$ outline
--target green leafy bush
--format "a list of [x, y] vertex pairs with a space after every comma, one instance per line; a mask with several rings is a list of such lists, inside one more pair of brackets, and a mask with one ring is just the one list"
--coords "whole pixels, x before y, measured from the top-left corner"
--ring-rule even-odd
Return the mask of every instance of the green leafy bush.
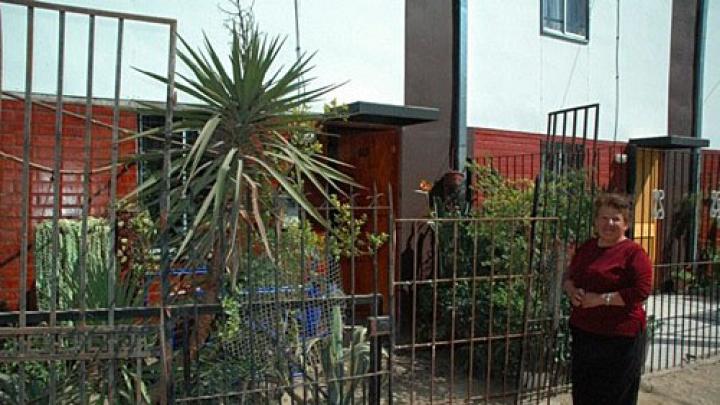
[[[529, 180], [509, 181], [492, 168], [475, 164], [471, 168], [475, 182], [471, 185], [479, 203], [467, 218], [458, 213], [442, 213], [441, 217], [464, 218], [459, 221], [444, 221], [440, 218], [430, 223], [435, 235], [433, 253], [439, 281], [417, 286], [418, 341], [425, 342], [485, 336], [486, 341], [473, 344], [473, 353], [470, 357], [470, 345], [459, 345], [454, 357], [466, 367], [472, 367], [482, 375], [488, 370], [501, 370], [506, 376], [515, 377], [519, 371], [525, 314], [530, 319], [552, 317], [558, 306], [569, 307], [564, 297], [552, 296], [553, 285], [557, 282], [558, 260], [567, 261], [568, 247], [589, 237], [591, 228], [591, 195], [584, 190], [585, 176], [583, 171], [567, 171], [561, 174], [546, 173], [540, 190]], [[567, 358], [562, 344], [556, 347], [555, 361], [565, 362]], [[558, 218], [554, 220], [530, 220], [533, 215]], [[527, 275], [532, 277], [535, 283], [530, 295]], [[528, 351], [543, 352], [542, 348], [528, 347]], [[516, 336], [506, 340], [507, 335]]]

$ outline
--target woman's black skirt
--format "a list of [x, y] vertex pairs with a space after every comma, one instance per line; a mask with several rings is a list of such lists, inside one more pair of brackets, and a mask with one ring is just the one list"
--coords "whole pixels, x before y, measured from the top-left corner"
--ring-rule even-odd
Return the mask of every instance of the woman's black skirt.
[[586, 332], [573, 328], [571, 353], [572, 357], [572, 396], [574, 405], [635, 405], [637, 401], [642, 365], [644, 358], [646, 338], [644, 332], [635, 337], [614, 337], [598, 335]]

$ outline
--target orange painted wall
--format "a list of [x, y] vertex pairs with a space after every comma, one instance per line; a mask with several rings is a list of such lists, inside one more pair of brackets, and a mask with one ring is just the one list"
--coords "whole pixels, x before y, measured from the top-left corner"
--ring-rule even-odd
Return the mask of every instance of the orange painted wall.
[[[387, 207], [389, 203], [388, 194], [388, 185], [392, 185], [393, 201], [397, 202], [399, 155], [399, 129], [357, 129], [343, 128], [337, 130], [341, 135], [337, 144], [337, 158], [355, 167], [346, 171], [365, 189], [355, 191], [355, 205], [366, 207], [370, 205], [373, 192], [373, 186], [377, 186], [378, 205]], [[356, 258], [353, 266], [348, 259], [341, 262], [343, 273], [343, 288], [346, 293], [367, 294], [375, 291], [375, 268], [377, 268], [377, 291], [383, 295], [383, 310], [386, 314], [389, 309], [388, 295], [389, 257], [389, 249], [386, 243], [377, 254], [377, 267], [373, 265], [374, 256], [361, 256]], [[377, 209], [377, 232], [391, 233], [388, 227], [389, 214], [388, 209]], [[373, 210], [358, 210], [357, 215], [367, 214], [367, 223], [363, 231], [372, 231], [373, 217]]]

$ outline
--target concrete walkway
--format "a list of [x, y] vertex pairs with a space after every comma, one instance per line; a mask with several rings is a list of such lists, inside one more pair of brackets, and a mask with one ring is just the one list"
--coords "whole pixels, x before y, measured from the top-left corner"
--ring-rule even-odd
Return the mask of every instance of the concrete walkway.
[[650, 373], [658, 371], [682, 366], [706, 358], [714, 356], [720, 353], [720, 304], [716, 301], [711, 301], [706, 297], [700, 297], [689, 295], [664, 294], [651, 296], [647, 304], [647, 310], [649, 318], [654, 318], [654, 328], [651, 324], [652, 344], [648, 348], [645, 371]]
[[[643, 376], [639, 396], [638, 405], [716, 405], [720, 403], [720, 356], [713, 359], [689, 364], [682, 368], [677, 368]], [[550, 399], [550, 405], [572, 405], [570, 394], [564, 394]]]

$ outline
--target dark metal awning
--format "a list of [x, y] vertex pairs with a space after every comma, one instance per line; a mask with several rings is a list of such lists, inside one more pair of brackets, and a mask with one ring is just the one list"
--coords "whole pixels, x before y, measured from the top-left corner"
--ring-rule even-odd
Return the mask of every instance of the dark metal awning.
[[629, 144], [635, 146], [643, 148], [660, 149], [672, 149], [689, 148], [693, 149], [706, 147], [709, 146], [709, 140], [700, 138], [696, 138], [684, 136], [669, 135], [667, 136], [663, 136], [643, 138], [635, 138], [629, 140]]
[[353, 127], [357, 126], [400, 127], [435, 121], [439, 119], [439, 109], [430, 107], [408, 106], [393, 105], [358, 101], [348, 104], [348, 116], [347, 120], [333, 120], [328, 124], [339, 126], [349, 126]]

